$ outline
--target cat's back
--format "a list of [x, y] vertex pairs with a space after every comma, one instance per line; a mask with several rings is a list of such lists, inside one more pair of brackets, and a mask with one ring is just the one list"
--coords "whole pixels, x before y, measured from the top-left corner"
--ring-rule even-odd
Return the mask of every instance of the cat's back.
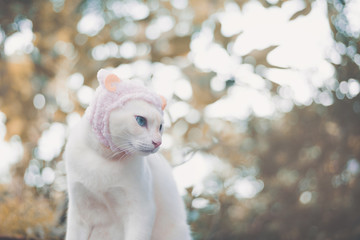
[[91, 167], [95, 161], [96, 154], [94, 154], [94, 149], [90, 148], [88, 143], [92, 136], [89, 134], [90, 130], [90, 126], [86, 118], [84, 116], [77, 124], [70, 129], [68, 140], [65, 147], [64, 158], [66, 166], [68, 177], [73, 178], [71, 177], [81, 174], [87, 175], [86, 171], [91, 171]]
[[64, 157], [65, 155], [65, 162], [74, 161], [71, 159], [76, 159], [81, 156], [81, 153], [83, 153], [88, 150], [86, 145], [84, 139], [86, 139], [86, 132], [88, 131], [89, 125], [84, 117], [79, 121], [79, 122], [72, 127], [71, 127], [69, 131], [69, 135], [65, 148]]
[[89, 131], [90, 126], [85, 116], [83, 116], [80, 121], [73, 126], [69, 129], [69, 135], [65, 150], [72, 149], [76, 147], [85, 147], [84, 140], [87, 136]]

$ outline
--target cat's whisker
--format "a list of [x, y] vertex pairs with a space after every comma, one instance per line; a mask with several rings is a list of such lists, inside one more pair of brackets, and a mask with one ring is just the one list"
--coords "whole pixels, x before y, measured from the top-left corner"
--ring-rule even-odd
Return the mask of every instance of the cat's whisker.
[[119, 149], [115, 151], [113, 151], [106, 156], [108, 158], [113, 158], [117, 156], [117, 155], [121, 155], [125, 156], [130, 154], [128, 153], [132, 150], [131, 148], [125, 149], [127, 148], [122, 148], [120, 149]]
[[108, 154], [107, 155], [108, 158], [113, 158], [117, 156], [118, 155], [122, 155], [121, 159], [122, 158], [125, 157], [132, 154], [132, 153], [136, 152], [136, 149], [130, 145], [128, 144], [117, 145], [116, 147], [113, 151]]

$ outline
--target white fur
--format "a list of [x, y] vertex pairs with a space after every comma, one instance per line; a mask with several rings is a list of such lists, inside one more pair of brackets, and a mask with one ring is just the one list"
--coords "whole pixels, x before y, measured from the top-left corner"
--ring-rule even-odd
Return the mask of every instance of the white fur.
[[[155, 152], [159, 149], [153, 145], [151, 141], [161, 141], [161, 132], [158, 128], [162, 122], [162, 116], [160, 112], [148, 103], [138, 100], [131, 100], [122, 109], [113, 111], [110, 116], [110, 130], [114, 142], [119, 148], [119, 152], [115, 153], [101, 145], [92, 131], [87, 119], [83, 117], [81, 121], [71, 132], [66, 148], [65, 154], [68, 182], [69, 203], [66, 240], [172, 240], [191, 240], [190, 233], [186, 220], [186, 214], [183, 202], [177, 191], [176, 185], [172, 176], [171, 168], [165, 159]], [[147, 127], [142, 127], [135, 121], [135, 116], [143, 116], [147, 118]]]

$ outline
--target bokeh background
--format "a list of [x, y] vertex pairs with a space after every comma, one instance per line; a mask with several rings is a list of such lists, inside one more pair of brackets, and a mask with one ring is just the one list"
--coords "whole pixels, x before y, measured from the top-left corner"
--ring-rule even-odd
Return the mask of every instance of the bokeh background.
[[360, 0], [103, 0], [10, 0], [0, 0], [0, 236], [21, 239], [63, 239], [65, 233], [66, 211], [66, 174], [62, 153], [71, 127], [79, 120], [90, 101], [97, 85], [96, 72], [101, 68], [110, 68], [123, 78], [141, 79], [169, 100], [165, 115], [167, 128], [164, 137], [162, 152], [173, 166], [175, 177], [187, 207], [189, 221], [195, 240], [228, 240], [237, 239], [252, 240], [333, 239], [360, 240], [360, 42]]

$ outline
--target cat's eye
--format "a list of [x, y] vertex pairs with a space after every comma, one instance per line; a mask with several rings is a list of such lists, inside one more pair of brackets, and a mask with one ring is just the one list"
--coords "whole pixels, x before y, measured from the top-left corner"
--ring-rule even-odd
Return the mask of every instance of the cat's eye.
[[139, 125], [143, 127], [145, 127], [147, 125], [147, 121], [146, 118], [145, 118], [141, 116], [136, 116], [136, 120]]
[[159, 131], [161, 132], [163, 127], [162, 123], [161, 125], [160, 123]]

